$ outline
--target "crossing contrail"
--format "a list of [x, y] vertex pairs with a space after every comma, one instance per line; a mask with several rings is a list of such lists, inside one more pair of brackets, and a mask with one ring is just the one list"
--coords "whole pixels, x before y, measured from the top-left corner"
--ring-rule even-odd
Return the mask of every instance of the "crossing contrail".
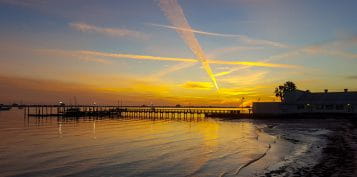
[[[199, 61], [201, 62], [203, 67], [211, 79], [217, 90], [219, 89], [216, 79], [208, 62], [204, 52], [198, 41], [195, 36], [194, 32], [191, 30], [182, 30], [176, 29], [176, 31], [184, 41], [186, 44], [194, 54]], [[159, 0], [159, 5], [162, 10], [163, 11], [170, 22], [174, 27], [186, 29], [192, 29], [187, 20], [181, 7], [176, 0]]]
[[190, 31], [197, 34], [212, 36], [224, 37], [235, 38], [239, 39], [244, 42], [248, 44], [255, 45], [272, 47], [281, 48], [289, 48], [289, 45], [274, 41], [267, 40], [261, 39], [255, 39], [248, 37], [250, 36], [235, 34], [227, 34], [219, 33], [209, 32], [193, 29], [182, 28], [173, 26], [150, 23], [146, 23], [149, 25], [159, 27], [176, 30], [185, 31]]

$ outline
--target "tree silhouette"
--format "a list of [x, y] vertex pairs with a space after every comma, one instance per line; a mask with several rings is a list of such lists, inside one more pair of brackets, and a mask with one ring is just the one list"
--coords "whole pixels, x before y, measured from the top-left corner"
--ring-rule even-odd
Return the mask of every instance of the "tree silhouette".
[[287, 81], [287, 82], [283, 84], [285, 85], [280, 85], [277, 87], [276, 87], [274, 92], [276, 97], [278, 97], [282, 100], [280, 101], [284, 101], [284, 97], [286, 94], [287, 93], [291, 92], [296, 90], [297, 88], [295, 84], [296, 83], [290, 82], [292, 81]]

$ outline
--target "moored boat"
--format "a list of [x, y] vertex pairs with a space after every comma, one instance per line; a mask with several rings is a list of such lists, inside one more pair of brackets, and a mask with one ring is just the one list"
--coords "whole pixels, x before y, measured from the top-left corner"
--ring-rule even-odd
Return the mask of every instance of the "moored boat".
[[0, 105], [0, 111], [7, 111], [11, 109], [11, 106], [4, 105]]

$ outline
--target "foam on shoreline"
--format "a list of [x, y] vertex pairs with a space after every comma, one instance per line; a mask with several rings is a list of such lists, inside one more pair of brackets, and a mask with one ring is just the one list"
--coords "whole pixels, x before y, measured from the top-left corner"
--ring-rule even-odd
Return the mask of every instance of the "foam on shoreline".
[[266, 142], [269, 146], [269, 150], [257, 159], [254, 159], [253, 162], [239, 170], [239, 176], [290, 176], [294, 174], [302, 168], [313, 166], [319, 163], [319, 160], [322, 155], [322, 148], [326, 146], [326, 136], [332, 132], [322, 127], [314, 128], [316, 127], [305, 127], [304, 124], [288, 123], [279, 121], [272, 124], [269, 122], [265, 122], [266, 126], [261, 129], [261, 134], [267, 136], [275, 137]]

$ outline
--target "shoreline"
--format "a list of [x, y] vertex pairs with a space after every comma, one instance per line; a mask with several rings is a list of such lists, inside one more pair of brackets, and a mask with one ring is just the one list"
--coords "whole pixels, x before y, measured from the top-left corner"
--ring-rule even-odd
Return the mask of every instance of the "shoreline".
[[310, 176], [341, 176], [352, 177], [357, 176], [357, 166], [356, 162], [357, 158], [357, 129], [357, 121], [353, 120], [349, 120], [347, 125], [340, 125], [332, 129], [332, 133], [327, 135], [327, 142], [326, 146], [322, 150], [322, 157], [316, 165], [312, 167], [306, 167], [301, 169], [295, 173], [296, 175], [309, 177]]
[[[292, 159], [291, 163], [282, 166], [278, 166], [262, 173], [258, 176], [264, 176], [268, 177], [273, 176], [292, 176], [315, 177], [341, 176], [346, 177], [352, 177], [357, 176], [357, 120], [347, 119], [325, 119], [327, 121], [320, 121], [324, 119], [259, 119], [256, 123], [262, 123], [267, 125], [266, 130], [268, 134], [278, 135], [280, 138], [293, 144], [299, 145], [308, 143], [309, 145], [307, 152], [302, 156]], [[311, 139], [304, 142], [304, 137], [299, 137], [298, 132], [300, 131], [309, 133], [319, 129], [328, 131], [328, 133], [323, 133], [317, 137], [318, 139], [311, 141]], [[285, 160], [279, 161], [283, 163], [287, 161]], [[293, 130], [297, 130], [296, 135]]]
[[[343, 120], [339, 119], [334, 122], [330, 122], [326, 124], [321, 126], [327, 129], [330, 132], [324, 135], [325, 144], [320, 147], [314, 147], [316, 148], [320, 148], [321, 152], [319, 156], [316, 156], [317, 160], [314, 165], [308, 166], [305, 165], [301, 167], [296, 166], [295, 167], [296, 163], [292, 163], [284, 168], [278, 168], [274, 170], [266, 172], [262, 176], [270, 177], [271, 176], [286, 176], [288, 173], [288, 176], [317, 177], [339, 176], [348, 177], [352, 177], [357, 176], [357, 120]], [[316, 119], [311, 121], [310, 124], [315, 124]], [[306, 161], [300, 157], [298, 161]], [[288, 168], [293, 169], [292, 171], [286, 171]]]

